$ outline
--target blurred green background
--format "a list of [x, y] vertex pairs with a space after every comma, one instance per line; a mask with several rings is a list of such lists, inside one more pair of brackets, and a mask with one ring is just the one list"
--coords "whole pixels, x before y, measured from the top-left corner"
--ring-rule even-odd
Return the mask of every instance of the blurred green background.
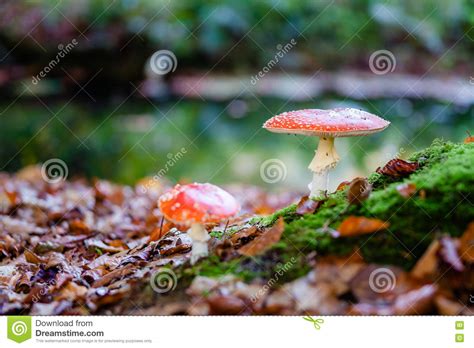
[[[183, 156], [165, 171], [172, 181], [191, 180], [221, 183], [238, 182], [266, 185], [272, 189], [304, 189], [311, 176], [307, 168], [316, 146], [316, 139], [274, 134], [261, 130], [262, 123], [274, 114], [294, 109], [344, 106], [357, 107], [382, 116], [392, 122], [392, 126], [382, 133], [364, 138], [339, 139], [336, 145], [343, 159], [334, 174], [334, 183], [358, 175], [364, 175], [394, 156], [406, 157], [412, 152], [428, 145], [437, 137], [461, 142], [469, 129], [474, 129], [474, 2], [467, 0], [439, 1], [383, 1], [377, 0], [341, 1], [195, 1], [80, 0], [76, 1], [3, 1], [0, 5], [0, 160], [2, 171], [14, 171], [26, 165], [59, 157], [67, 163], [70, 176], [102, 177], [123, 183], [133, 183], [141, 177], [155, 174], [167, 166], [165, 162], [185, 148]], [[158, 50], [171, 50], [177, 59], [176, 71], [157, 76], [149, 67], [151, 55]], [[269, 159], [279, 159], [286, 165], [286, 175], [278, 184], [268, 185], [260, 175], [261, 164]], [[372, 54], [379, 50], [389, 50], [396, 61], [391, 72], [376, 75], [371, 71], [369, 61]], [[247, 94], [252, 84], [240, 85], [239, 80], [247, 81], [264, 69], [282, 47], [293, 39], [297, 42]], [[367, 89], [361, 96], [357, 87], [344, 92], [345, 81], [334, 87], [334, 81], [355, 72], [371, 81], [360, 85]], [[78, 43], [36, 84], [31, 81], [73, 39]], [[292, 84], [303, 75], [332, 87], [319, 91], [294, 88]], [[221, 80], [217, 88], [198, 83], [187, 89], [181, 86], [197, 78], [203, 81]], [[291, 81], [289, 85], [270, 82], [270, 76], [278, 76], [280, 81]]]

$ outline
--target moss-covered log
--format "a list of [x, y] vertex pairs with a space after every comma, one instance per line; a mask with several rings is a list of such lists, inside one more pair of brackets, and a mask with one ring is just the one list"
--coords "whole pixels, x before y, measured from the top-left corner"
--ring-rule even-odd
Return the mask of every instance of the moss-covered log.
[[[410, 160], [418, 163], [419, 167], [414, 173], [402, 179], [397, 179], [377, 173], [370, 174], [369, 179], [373, 186], [373, 190], [368, 199], [359, 205], [348, 205], [345, 190], [330, 194], [327, 200], [315, 213], [302, 216], [296, 214], [296, 205], [292, 205], [267, 217], [253, 219], [252, 223], [262, 227], [269, 227], [281, 216], [287, 223], [281, 240], [263, 255], [256, 258], [240, 258], [225, 262], [215, 256], [203, 261], [194, 268], [185, 270], [185, 274], [189, 276], [197, 274], [215, 276], [231, 272], [248, 279], [258, 277], [268, 278], [289, 262], [296, 265], [285, 273], [285, 280], [294, 279], [304, 274], [309, 270], [308, 255], [320, 254], [349, 254], [357, 250], [368, 262], [397, 265], [407, 269], [412, 267], [437, 235], [445, 234], [460, 236], [469, 222], [474, 221], [474, 144], [457, 144], [436, 140], [430, 147], [413, 155]], [[349, 215], [354, 215], [380, 219], [391, 224], [387, 230], [357, 237], [335, 238], [325, 231], [324, 225], [337, 229], [340, 223]], [[402, 184], [409, 184], [417, 190], [411, 197], [405, 198], [397, 188]]]

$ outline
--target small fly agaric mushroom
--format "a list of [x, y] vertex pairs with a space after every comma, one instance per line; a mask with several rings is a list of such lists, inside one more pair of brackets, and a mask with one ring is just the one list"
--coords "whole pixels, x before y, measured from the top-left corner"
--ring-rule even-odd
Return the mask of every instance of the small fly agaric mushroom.
[[318, 147], [314, 157], [308, 168], [313, 172], [313, 178], [310, 188], [311, 192], [309, 197], [315, 197], [327, 191], [328, 179], [328, 171], [335, 167], [340, 158], [339, 157], [334, 146], [334, 138], [340, 137], [363, 136], [381, 131], [387, 127], [390, 123], [382, 118], [361, 110], [350, 108], [337, 108], [328, 110], [316, 109], [309, 109], [286, 112], [271, 118], [264, 123], [263, 128], [272, 132], [292, 134], [300, 134], [308, 136], [316, 136], [320, 138]]
[[234, 215], [240, 210], [240, 206], [232, 195], [217, 186], [207, 183], [192, 183], [194, 184], [177, 185], [171, 190], [160, 197], [158, 203], [161, 211], [166, 219], [176, 224], [189, 227], [188, 234], [193, 242], [191, 258], [192, 265], [200, 258], [208, 255], [208, 251], [207, 242], [210, 238], [205, 227], [208, 224], [218, 223]]

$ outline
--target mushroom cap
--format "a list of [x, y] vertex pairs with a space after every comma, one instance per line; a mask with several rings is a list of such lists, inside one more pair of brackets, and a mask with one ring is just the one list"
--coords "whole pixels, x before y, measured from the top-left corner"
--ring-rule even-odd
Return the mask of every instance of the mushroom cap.
[[159, 198], [158, 203], [160, 209], [166, 219], [177, 224], [190, 225], [193, 223], [200, 223], [204, 224], [213, 223], [217, 223], [236, 214], [240, 210], [240, 206], [233, 196], [224, 190], [214, 185], [207, 183], [194, 183], [183, 185], [177, 185]]
[[377, 116], [364, 111], [352, 108], [335, 108], [326, 110], [318, 109], [308, 109], [285, 112], [271, 118], [264, 123], [263, 128], [272, 132], [294, 134], [301, 134], [311, 136], [346, 137], [366, 135], [378, 132], [389, 126], [389, 122]]

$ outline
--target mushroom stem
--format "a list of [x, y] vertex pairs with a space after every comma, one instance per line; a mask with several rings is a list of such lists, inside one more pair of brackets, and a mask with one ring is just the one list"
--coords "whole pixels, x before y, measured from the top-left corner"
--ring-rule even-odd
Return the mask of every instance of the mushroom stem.
[[322, 194], [327, 191], [328, 185], [328, 172], [337, 165], [340, 158], [339, 157], [334, 146], [334, 137], [329, 137], [320, 137], [319, 143], [315, 155], [308, 168], [313, 172], [313, 179], [310, 185], [310, 197], [315, 197]]
[[310, 194], [309, 197], [315, 197], [319, 196], [325, 192], [327, 190], [329, 178], [328, 174], [329, 170], [325, 170], [319, 173], [313, 172], [313, 176], [312, 181], [309, 185], [310, 190]]
[[188, 232], [189, 237], [193, 240], [192, 241], [191, 264], [194, 265], [199, 259], [208, 255], [208, 247], [207, 242], [210, 238], [206, 229], [203, 224], [197, 223], [193, 223], [190, 228]]

